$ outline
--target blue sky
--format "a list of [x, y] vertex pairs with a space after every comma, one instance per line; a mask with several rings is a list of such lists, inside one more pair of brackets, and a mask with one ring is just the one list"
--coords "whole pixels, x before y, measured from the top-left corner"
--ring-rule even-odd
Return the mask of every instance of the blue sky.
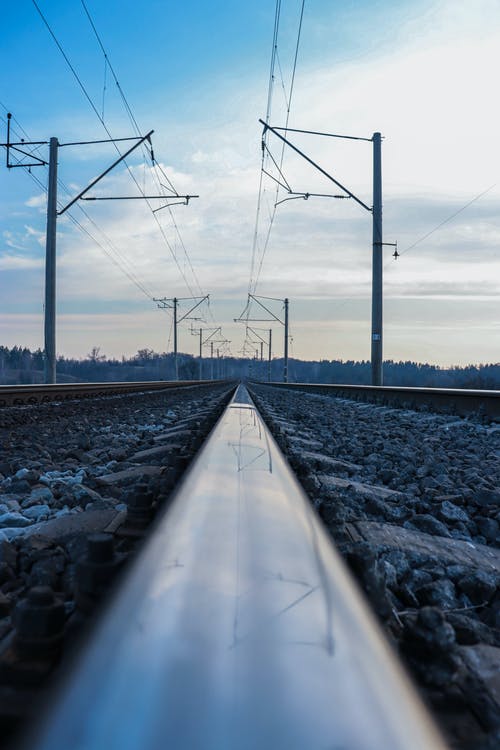
[[[397, 241], [402, 256], [395, 264], [387, 247], [385, 279], [385, 357], [447, 364], [499, 361], [500, 233], [498, 155], [499, 106], [493, 80], [500, 61], [500, 6], [493, 0], [473, 2], [346, 2], [306, 0], [289, 126], [370, 137], [375, 130], [383, 132], [384, 219], [385, 241]], [[236, 354], [245, 342], [243, 328], [232, 321], [244, 308], [249, 283], [260, 167], [260, 118], [265, 116], [275, 3], [271, 0], [249, 3], [152, 1], [139, 8], [129, 0], [85, 0], [110, 60], [142, 131], [154, 128], [154, 155], [179, 192], [201, 195], [189, 205], [158, 213], [161, 230], [143, 201], [86, 203], [82, 206], [94, 224], [76, 208], [72, 213], [100, 242], [100, 246], [67, 219], [58, 222], [58, 353], [84, 357], [94, 345], [110, 356], [129, 355], [146, 346], [162, 352], [171, 345], [170, 316], [156, 309], [151, 297], [210, 293], [212, 301], [201, 325], [221, 325]], [[370, 338], [371, 217], [349, 201], [311, 199], [286, 202], [278, 208], [257, 285], [257, 293], [291, 300], [292, 354], [306, 358], [369, 358]], [[61, 142], [103, 138], [107, 135], [30, 0], [4, 6], [1, 34], [4, 64], [0, 72], [1, 128], [8, 110], [35, 141], [57, 136]], [[24, 170], [0, 168], [0, 342], [43, 348], [45, 193]], [[80, 0], [37, 0], [40, 7], [114, 138], [134, 135], [113, 79], [106, 64]], [[371, 144], [296, 136], [296, 143], [371, 205]], [[282, 0], [271, 123], [285, 124], [284, 89], [289, 87], [301, 2]], [[59, 175], [69, 191], [60, 190], [61, 202], [82, 188], [117, 156], [111, 145], [60, 148]], [[301, 160], [286, 152], [283, 169], [296, 191], [330, 192], [330, 187]], [[125, 168], [118, 167], [94, 194], [127, 195], [137, 190]], [[275, 198], [272, 181], [265, 179], [256, 255], [258, 266]], [[137, 181], [150, 192], [156, 188], [150, 166], [140, 152], [128, 162]], [[196, 353], [197, 342], [187, 321], [181, 329], [179, 349]], [[46, 184], [46, 169], [35, 167], [32, 174]], [[423, 240], [418, 241], [458, 210], [459, 214]], [[282, 332], [275, 328], [276, 356]]]

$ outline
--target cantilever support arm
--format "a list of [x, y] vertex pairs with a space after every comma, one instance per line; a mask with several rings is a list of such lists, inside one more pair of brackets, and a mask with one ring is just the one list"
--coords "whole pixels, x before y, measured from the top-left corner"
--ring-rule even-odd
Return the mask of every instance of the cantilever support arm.
[[209, 294], [208, 294], [203, 297], [181, 317], [180, 318], [179, 317], [177, 322], [179, 323], [183, 320], [187, 318], [195, 309], [205, 301], [209, 301]]
[[299, 149], [286, 138], [280, 134], [277, 130], [266, 123], [261, 119], [258, 121], [264, 126], [264, 135], [267, 129], [269, 130], [302, 157], [328, 179], [336, 185], [366, 210], [372, 213], [372, 208], [367, 205], [347, 188], [334, 178], [327, 172]]
[[284, 325], [284, 322], [277, 316], [254, 295], [249, 293], [249, 297], [255, 301], [259, 305], [269, 314], [273, 317], [271, 318], [274, 319], [283, 325]]
[[58, 213], [59, 216], [66, 212], [69, 208], [94, 186], [116, 166], [122, 161], [140, 145], [146, 140], [149, 140], [154, 131], [155, 130], [151, 130], [143, 137], [138, 140], [126, 153], [122, 155], [100, 175], [94, 180], [61, 210]]

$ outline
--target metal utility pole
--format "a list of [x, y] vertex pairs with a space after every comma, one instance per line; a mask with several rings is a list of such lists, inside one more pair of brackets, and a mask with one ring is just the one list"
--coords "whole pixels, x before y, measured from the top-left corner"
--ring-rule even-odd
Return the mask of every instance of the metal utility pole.
[[[190, 318], [190, 315], [195, 309], [205, 301], [209, 301], [209, 294], [202, 297], [166, 298], [153, 298], [159, 309], [173, 309], [173, 314], [174, 364], [174, 379], [179, 381], [178, 372], [178, 324], [187, 318], [198, 320], [201, 318]], [[178, 318], [178, 302], [187, 300], [199, 300], [182, 316]]]
[[[259, 121], [264, 127], [263, 139], [267, 131], [270, 131], [344, 192], [344, 195], [331, 195], [322, 197], [343, 198], [351, 198], [363, 208], [372, 213], [372, 315], [371, 338], [371, 377], [372, 385], [382, 385], [383, 381], [383, 282], [382, 275], [383, 245], [397, 246], [396, 243], [387, 243], [383, 242], [382, 215], [381, 134], [377, 131], [369, 138], [279, 127], [272, 127], [261, 120]], [[371, 142], [373, 146], [373, 204], [371, 208], [293, 144], [278, 131], [293, 132], [328, 137]], [[291, 197], [283, 200], [299, 198], [307, 199], [317, 194], [294, 192], [288, 184], [281, 186], [286, 188]], [[267, 148], [264, 139], [262, 148]], [[397, 249], [394, 257], [398, 258]]]
[[57, 179], [58, 139], [53, 136], [50, 140], [49, 153], [49, 165], [46, 238], [45, 286], [44, 335], [44, 346], [45, 352], [44, 365], [45, 383], [56, 383], [56, 242], [57, 220]]
[[214, 343], [213, 341], [210, 342], [211, 346], [211, 380], [214, 380], [214, 359], [213, 355]]
[[271, 382], [271, 363], [272, 355], [271, 351], [272, 341], [272, 329], [269, 329], [269, 334], [268, 355], [268, 382]]
[[203, 329], [201, 327], [199, 330], [199, 380], [202, 380], [202, 347], [203, 343], [202, 338], [202, 333]]
[[372, 253], [372, 322], [371, 353], [372, 385], [382, 385], [383, 381], [383, 263], [382, 206], [381, 142], [381, 134], [377, 131], [373, 136], [373, 183], [372, 238], [373, 242]]
[[173, 318], [174, 340], [174, 362], [175, 380], [178, 380], [178, 362], [177, 355], [178, 351], [177, 344], [177, 306], [178, 302], [177, 298], [173, 298]]
[[[159, 199], [163, 202], [172, 198], [182, 198], [187, 205], [190, 199], [198, 196], [182, 196], [176, 193], [170, 196], [141, 194], [132, 196], [93, 197], [87, 195], [88, 191], [125, 159], [139, 146], [147, 140], [151, 147], [151, 159], [154, 164], [154, 159], [151, 138], [154, 131], [150, 130], [145, 136], [124, 138], [60, 143], [56, 137], [52, 137], [49, 142], [49, 167], [47, 213], [44, 328], [44, 366], [46, 383], [56, 383], [56, 265], [57, 219], [79, 200], [130, 200]], [[110, 143], [115, 144], [120, 141], [136, 141], [133, 145], [116, 159], [112, 164], [82, 190], [61, 210], [57, 210], [57, 180], [58, 152], [61, 147]], [[47, 162], [26, 149], [30, 146], [46, 145], [47, 141], [33, 142], [22, 141], [13, 143], [10, 138], [11, 121], [12, 115], [7, 113], [7, 142], [0, 145], [6, 147], [7, 153], [6, 165], [8, 169], [19, 167], [30, 168], [36, 166], [46, 166]], [[12, 162], [10, 157], [13, 152], [18, 161]], [[168, 203], [160, 208], [172, 205]]]
[[288, 331], [289, 325], [288, 312], [289, 302], [288, 298], [285, 298], [284, 303], [285, 308], [284, 323], [284, 378], [284, 382], [287, 383], [288, 381]]

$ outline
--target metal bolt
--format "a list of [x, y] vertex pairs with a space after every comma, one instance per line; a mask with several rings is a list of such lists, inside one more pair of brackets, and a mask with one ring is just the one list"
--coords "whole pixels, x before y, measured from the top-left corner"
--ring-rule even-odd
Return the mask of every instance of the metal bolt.
[[147, 483], [141, 483], [136, 486], [127, 499], [127, 525], [135, 529], [143, 529], [148, 526], [152, 516], [153, 493], [148, 488]]
[[14, 644], [17, 651], [23, 655], [30, 656], [44, 656], [59, 649], [63, 638], [65, 619], [65, 612], [64, 603], [55, 596], [51, 588], [47, 586], [36, 586], [29, 590], [27, 597], [16, 604], [12, 619], [15, 629]]
[[87, 536], [87, 554], [76, 565], [76, 587], [75, 598], [79, 608], [87, 612], [92, 610], [108, 588], [119, 567], [120, 563], [114, 552], [114, 544], [112, 535], [103, 533], [97, 533]]

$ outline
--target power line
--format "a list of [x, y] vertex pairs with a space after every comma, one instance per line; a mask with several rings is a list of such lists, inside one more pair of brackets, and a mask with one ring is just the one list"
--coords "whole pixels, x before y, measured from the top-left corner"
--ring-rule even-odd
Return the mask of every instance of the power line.
[[[115, 258], [107, 248], [85, 227], [69, 212], [68, 215], [73, 223], [83, 232], [98, 245], [116, 267], [143, 292], [148, 299], [152, 300], [154, 296], [138, 278], [135, 273], [131, 262], [124, 256], [120, 252], [113, 242], [89, 215], [79, 203], [78, 207], [87, 219], [103, 237], [116, 257]], [[29, 168], [25, 167], [25, 169], [31, 178], [44, 193], [47, 194], [47, 188]], [[30, 136], [16, 119], [17, 126], [27, 139], [30, 140]], [[58, 184], [62, 187], [65, 192], [70, 193], [69, 189], [62, 180], [58, 179]], [[2, 102], [0, 105], [7, 109]], [[125, 268], [126, 263], [130, 269]], [[2, 120], [6, 122], [2, 115]]]
[[[57, 38], [50, 25], [35, 0], [31, 0], [65, 60], [97, 117], [111, 140], [115, 142], [110, 131], [86, 89], [82, 81]], [[143, 197], [151, 212], [153, 217], [156, 222], [164, 241], [187, 287], [192, 295], [191, 286], [188, 281], [172, 247], [160, 222], [154, 211], [150, 201], [144, 197], [145, 194], [127, 162], [124, 161], [127, 170], [137, 188]], [[135, 127], [138, 128], [137, 122], [134, 117], [130, 107], [122, 92], [124, 103]], [[115, 149], [121, 156], [118, 146], [114, 142]], [[121, 88], [115, 75], [115, 81], [120, 91]], [[102, 43], [97, 35], [101, 48], [104, 49]], [[89, 16], [88, 9], [86, 14]]]
[[[271, 160], [276, 168], [281, 179], [289, 186], [282, 172], [285, 148], [284, 142], [278, 164], [268, 149], [266, 141], [267, 132], [265, 128], [262, 138], [262, 152], [258, 194], [252, 248], [252, 252], [247, 304], [240, 318], [246, 316], [247, 324], [250, 316], [251, 300], [257, 289], [276, 216], [279, 191], [283, 186], [279, 180], [274, 178], [265, 167], [267, 167], [266, 158]], [[275, 10], [275, 20], [273, 34], [266, 116], [265, 122], [268, 126], [271, 115], [273, 92], [275, 77], [275, 67], [277, 63], [280, 76], [286, 109], [285, 130], [288, 126], [294, 87], [305, 4], [305, 0], [302, 0], [293, 61], [291, 81], [288, 96], [286, 91], [278, 49], [279, 26], [281, 9], [281, 1], [277, 0]], [[269, 221], [262, 248], [259, 248], [259, 229], [261, 221], [262, 204], [266, 191], [264, 180], [264, 175], [272, 177], [276, 184], [272, 208], [268, 207], [270, 202], [266, 201], [269, 215]], [[248, 329], [245, 340], [245, 345], [248, 337]]]
[[[97, 30], [96, 26], [84, 0], [80, 0], [93, 31], [113, 77], [130, 120], [137, 133], [142, 133], [136, 118], [122, 88], [105, 48], [102, 40]], [[203, 291], [199, 282], [190, 258], [173, 213], [170, 206], [168, 211], [194, 280], [199, 291]], [[164, 187], [156, 174], [156, 170], [160, 171], [162, 176], [168, 184], [169, 188], [174, 194], [177, 192], [165, 171], [161, 165], [153, 159], [154, 177], [160, 193], [164, 193], [161, 188]], [[193, 293], [183, 273], [182, 275], [191, 293]], [[155, 213], [152, 214], [160, 227], [160, 225]], [[164, 236], [168, 246], [169, 244], [162, 230]]]
[[399, 253], [400, 256], [405, 254], [411, 250], [430, 236], [465, 210], [471, 205], [489, 192], [495, 187], [497, 183], [495, 183], [478, 194], [456, 211], [454, 212], [425, 234]]
[[[248, 292], [250, 293], [252, 289], [252, 282], [254, 273], [255, 259], [258, 242], [258, 236], [263, 189], [264, 166], [265, 154], [265, 142], [263, 138], [262, 144], [261, 167], [259, 179], [258, 195], [257, 200], [252, 247], [250, 274]], [[280, 18], [281, 6], [281, 0], [276, 0], [273, 34], [270, 65], [266, 113], [266, 123], [269, 123], [271, 113], [272, 99], [274, 84], [274, 74]]]
[[[284, 84], [282, 71], [278, 51], [278, 36], [281, 5], [279, 0], [277, 0], [275, 18], [275, 24], [273, 38], [273, 50], [271, 58], [271, 68], [269, 81], [268, 104], [266, 116], [266, 125], [269, 121], [271, 112], [272, 90], [274, 83], [274, 65], [278, 64], [285, 99], [286, 111], [285, 131], [288, 125], [293, 94], [304, 13], [305, 0], [302, 0], [292, 70], [290, 88], [287, 96]], [[277, 179], [274, 204], [270, 217], [269, 224], [255, 274], [255, 269], [258, 240], [258, 233], [262, 195], [266, 191], [262, 189], [265, 158], [267, 147], [264, 133], [262, 145], [262, 158], [254, 235], [254, 244], [252, 250], [252, 258], [250, 278], [248, 291], [255, 293], [261, 274], [264, 260], [268, 247], [272, 229], [275, 219], [280, 185]], [[279, 166], [269, 152], [270, 157], [278, 169], [281, 176], [284, 158], [285, 144], [282, 144]]]

